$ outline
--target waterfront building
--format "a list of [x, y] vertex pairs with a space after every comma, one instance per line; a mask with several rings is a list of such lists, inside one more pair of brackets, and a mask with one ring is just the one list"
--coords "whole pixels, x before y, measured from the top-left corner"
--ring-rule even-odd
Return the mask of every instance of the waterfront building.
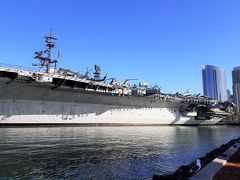
[[236, 105], [237, 111], [240, 112], [240, 66], [236, 67], [235, 66], [232, 72], [232, 78], [233, 88], [232, 86], [233, 90], [233, 98], [234, 102]]
[[202, 67], [202, 71], [203, 89], [203, 94], [220, 102], [227, 101], [228, 101], [227, 89], [226, 84], [226, 78], [224, 69], [222, 68], [211, 65], [203, 65]]

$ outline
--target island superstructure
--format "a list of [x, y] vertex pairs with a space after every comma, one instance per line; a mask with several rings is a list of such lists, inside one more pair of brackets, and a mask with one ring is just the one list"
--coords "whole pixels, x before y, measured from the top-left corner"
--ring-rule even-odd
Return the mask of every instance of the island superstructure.
[[216, 101], [203, 96], [201, 97], [196, 97], [189, 95], [182, 95], [178, 93], [171, 95], [161, 93], [158, 87], [150, 87], [146, 84], [142, 83], [132, 86], [128, 79], [121, 84], [114, 78], [101, 77], [101, 66], [95, 65], [94, 77], [90, 77], [89, 71], [83, 74], [62, 68], [57, 69], [57, 60], [52, 58], [52, 50], [55, 46], [56, 39], [50, 34], [44, 37], [47, 49], [35, 52], [35, 59], [39, 62], [33, 65], [38, 66], [38, 70], [32, 70], [15, 66], [0, 64], [0, 125], [20, 124], [47, 125], [65, 124], [80, 125], [186, 125], [211, 124], [224, 123], [224, 119], [229, 113], [222, 111], [213, 111], [211, 110]]

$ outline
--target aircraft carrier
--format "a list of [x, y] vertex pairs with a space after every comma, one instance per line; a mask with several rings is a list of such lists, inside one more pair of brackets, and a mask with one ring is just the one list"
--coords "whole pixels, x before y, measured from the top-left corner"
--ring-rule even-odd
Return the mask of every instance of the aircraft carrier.
[[95, 65], [94, 77], [90, 77], [89, 70], [84, 74], [66, 69], [57, 67], [58, 60], [52, 58], [52, 51], [55, 46], [56, 39], [50, 33], [45, 36], [46, 49], [34, 53], [37, 63], [33, 65], [38, 67], [37, 70], [33, 70], [16, 66], [0, 64], [0, 125], [201, 125], [224, 124], [224, 119], [230, 114], [224, 111], [213, 112], [211, 109], [217, 102], [206, 97], [196, 97], [189, 95], [184, 95], [177, 93], [173, 95], [161, 93], [158, 87], [150, 87], [146, 84], [142, 83], [138, 85], [131, 85], [128, 79], [122, 83], [117, 82], [116, 78], [101, 77], [101, 66]]

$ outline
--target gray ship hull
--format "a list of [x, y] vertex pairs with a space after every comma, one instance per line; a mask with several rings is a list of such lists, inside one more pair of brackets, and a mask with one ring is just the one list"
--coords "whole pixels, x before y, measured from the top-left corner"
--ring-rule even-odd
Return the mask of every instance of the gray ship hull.
[[33, 124], [37, 125], [42, 124], [57, 124], [90, 125], [200, 125], [220, 124], [221, 118], [214, 118], [210, 120], [195, 120], [193, 116], [183, 116], [179, 111], [179, 107], [186, 105], [178, 101], [159, 99], [152, 97], [144, 97], [112, 94], [81, 90], [64, 87], [53, 89], [51, 85], [47, 83], [28, 82], [9, 82], [9, 79], [2, 78], [0, 81], [0, 125], [21, 124]]

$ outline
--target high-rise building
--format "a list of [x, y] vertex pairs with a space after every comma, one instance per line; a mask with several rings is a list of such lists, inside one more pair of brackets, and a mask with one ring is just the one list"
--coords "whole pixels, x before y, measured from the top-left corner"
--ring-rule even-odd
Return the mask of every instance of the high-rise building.
[[226, 79], [224, 69], [211, 65], [203, 65], [202, 68], [203, 89], [203, 93], [204, 95], [214, 99], [221, 102], [226, 101], [228, 101], [227, 89], [226, 84]]
[[232, 76], [233, 88], [233, 98], [234, 102], [236, 105], [237, 111], [240, 112], [240, 65], [239, 67], [235, 67], [232, 72]]

